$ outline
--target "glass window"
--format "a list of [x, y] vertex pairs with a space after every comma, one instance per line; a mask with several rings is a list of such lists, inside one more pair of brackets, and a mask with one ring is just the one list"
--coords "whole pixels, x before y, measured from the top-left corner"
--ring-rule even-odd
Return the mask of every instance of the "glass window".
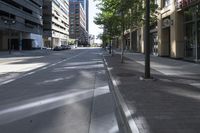
[[197, 7], [197, 19], [200, 20], [200, 4], [198, 4]]
[[166, 7], [170, 5], [171, 0], [164, 0], [163, 3], [163, 7]]
[[195, 23], [194, 22], [186, 24], [186, 33], [184, 38], [185, 40], [186, 48], [185, 46], [186, 54], [185, 56], [188, 57], [195, 59], [196, 57], [196, 49], [195, 34], [195, 29], [196, 31], [195, 27]]
[[197, 11], [197, 7], [195, 6], [193, 7], [191, 7], [184, 12], [185, 20], [186, 21], [190, 21], [195, 19]]

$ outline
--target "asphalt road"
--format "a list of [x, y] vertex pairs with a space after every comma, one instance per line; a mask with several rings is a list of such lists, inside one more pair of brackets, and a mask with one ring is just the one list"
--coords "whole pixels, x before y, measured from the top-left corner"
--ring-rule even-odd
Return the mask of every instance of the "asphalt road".
[[[51, 54], [46, 54], [45, 56], [37, 55], [32, 58], [25, 57], [16, 59], [8, 58], [0, 59], [1, 63], [6, 63], [5, 67], [2, 71], [7, 70], [0, 77], [0, 133], [118, 133], [119, 129], [117, 123], [115, 113], [115, 108], [112, 96], [110, 92], [101, 54], [101, 49], [89, 48], [85, 49], [81, 48], [75, 50], [54, 52]], [[15, 70], [14, 72], [9, 70]]]

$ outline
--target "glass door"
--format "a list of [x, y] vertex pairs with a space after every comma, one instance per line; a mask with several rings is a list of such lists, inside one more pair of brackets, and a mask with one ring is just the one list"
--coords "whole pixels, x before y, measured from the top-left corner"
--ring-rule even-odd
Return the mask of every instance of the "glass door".
[[189, 59], [194, 60], [196, 59], [196, 41], [195, 34], [196, 30], [195, 27], [196, 27], [194, 22], [190, 22], [192, 23], [187, 23], [186, 25], [185, 44], [185, 57]]

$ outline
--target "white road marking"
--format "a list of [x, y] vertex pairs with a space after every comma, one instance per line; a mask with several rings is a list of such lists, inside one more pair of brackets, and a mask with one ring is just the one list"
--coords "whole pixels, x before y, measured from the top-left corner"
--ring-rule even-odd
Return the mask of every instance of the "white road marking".
[[7, 84], [21, 78], [32, 75], [33, 74], [42, 70], [45, 70], [49, 68], [62, 63], [66, 61], [68, 61], [81, 55], [87, 52], [88, 51], [83, 51], [85, 52], [80, 53], [77, 55], [70, 57], [66, 59], [64, 59], [61, 61], [59, 61], [48, 66], [45, 66], [41, 68], [31, 72], [25, 74], [18, 77], [7, 80], [0, 83], [0, 86], [3, 85]]

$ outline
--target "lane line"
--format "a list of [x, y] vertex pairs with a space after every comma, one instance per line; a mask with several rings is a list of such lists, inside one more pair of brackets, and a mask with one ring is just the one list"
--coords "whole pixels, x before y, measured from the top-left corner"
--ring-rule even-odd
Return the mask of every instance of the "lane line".
[[81, 55], [86, 53], [88, 51], [83, 51], [85, 52], [82, 52], [76, 55], [62, 60], [47, 66], [45, 66], [34, 71], [26, 73], [18, 77], [9, 79], [9, 80], [4, 81], [0, 83], [0, 86], [4, 85], [19, 79], [23, 78], [27, 76], [29, 76], [43, 70], [45, 70], [52, 67], [62, 63], [66, 61], [68, 61], [79, 56], [81, 56]]

